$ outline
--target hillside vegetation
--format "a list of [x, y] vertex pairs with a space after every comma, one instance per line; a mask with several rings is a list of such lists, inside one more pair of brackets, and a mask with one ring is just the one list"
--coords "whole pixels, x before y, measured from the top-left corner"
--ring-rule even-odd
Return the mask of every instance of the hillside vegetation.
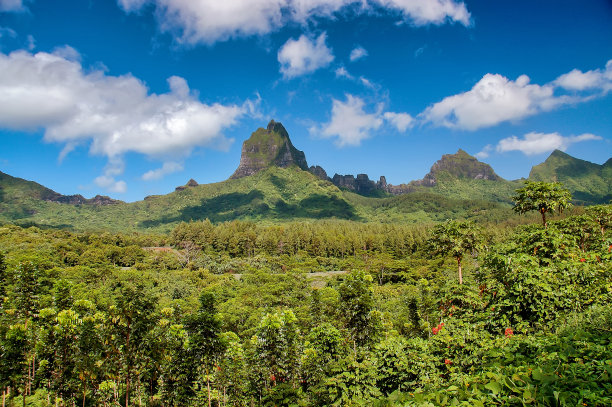
[[[168, 234], [110, 233], [82, 233], [8, 225], [0, 228], [0, 388], [8, 405], [53, 406], [170, 405], [193, 406], [410, 406], [575, 405], [608, 406], [612, 401], [612, 306], [612, 205], [601, 205], [554, 222], [513, 227], [508, 223], [481, 224], [459, 223], [476, 235], [474, 249], [457, 251], [438, 245], [437, 233], [456, 223], [447, 222], [433, 229], [425, 225], [327, 220], [273, 224], [238, 221], [217, 223], [197, 221], [181, 223]], [[463, 284], [458, 283], [456, 253], [462, 254]], [[197, 186], [175, 195], [196, 196]], [[340, 192], [322, 187], [329, 197]], [[297, 203], [309, 197], [297, 195]]]

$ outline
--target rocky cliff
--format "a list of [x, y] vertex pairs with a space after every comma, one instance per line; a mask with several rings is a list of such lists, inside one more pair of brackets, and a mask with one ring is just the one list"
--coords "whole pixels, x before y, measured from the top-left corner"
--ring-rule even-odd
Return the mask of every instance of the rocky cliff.
[[286, 168], [294, 165], [303, 170], [308, 170], [306, 159], [304, 153], [293, 146], [286, 130], [281, 123], [271, 120], [266, 129], [260, 128], [253, 133], [250, 138], [243, 143], [240, 164], [234, 173], [230, 178], [235, 179], [240, 178], [254, 174], [270, 166], [276, 166]]
[[429, 173], [421, 180], [413, 182], [410, 184], [428, 186], [434, 186], [438, 182], [438, 178], [441, 173], [445, 173], [455, 178], [466, 179], [501, 180], [501, 179], [488, 164], [481, 162], [461, 149], [454, 154], [446, 154], [432, 166]]

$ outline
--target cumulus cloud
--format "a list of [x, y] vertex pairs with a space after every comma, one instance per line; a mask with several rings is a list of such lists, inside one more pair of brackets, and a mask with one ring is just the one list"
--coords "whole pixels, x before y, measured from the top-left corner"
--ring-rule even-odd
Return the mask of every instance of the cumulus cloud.
[[472, 130], [495, 125], [502, 122], [516, 120], [544, 111], [550, 110], [566, 101], [564, 97], [555, 97], [553, 93], [554, 89], [552, 85], [544, 85], [530, 84], [530, 78], [523, 74], [514, 81], [498, 74], [487, 74], [469, 91], [448, 97], [426, 109], [422, 115], [425, 120], [444, 127]]
[[500, 140], [496, 148], [497, 152], [519, 151], [527, 155], [534, 155], [552, 151], [556, 149], [564, 151], [572, 144], [585, 141], [596, 140], [602, 140], [602, 137], [587, 133], [576, 136], [571, 136], [565, 137], [556, 132], [552, 133], [542, 133], [532, 132], [525, 135], [521, 138], [514, 136]]
[[558, 77], [554, 82], [555, 85], [571, 91], [580, 91], [596, 89], [600, 89], [605, 93], [612, 90], [612, 60], [607, 62], [605, 69], [592, 70], [585, 72], [575, 69]]
[[358, 46], [352, 50], [349, 57], [351, 62], [353, 62], [366, 57], [368, 54], [367, 50], [360, 46]]
[[292, 78], [314, 72], [319, 69], [328, 66], [334, 59], [331, 49], [326, 46], [326, 34], [323, 33], [313, 41], [304, 35], [301, 35], [298, 40], [290, 39], [282, 46], [278, 53], [278, 60], [280, 64], [280, 71], [285, 78]]
[[453, 0], [376, 0], [375, 2], [386, 8], [393, 9], [400, 11], [406, 19], [417, 25], [435, 24], [439, 25], [448, 21], [453, 22], [458, 22], [466, 26], [470, 25], [470, 15], [464, 3]]
[[[235, 124], [239, 118], [253, 109], [252, 104], [234, 105], [202, 104], [184, 79], [176, 76], [168, 79], [170, 91], [162, 94], [151, 93], [143, 82], [131, 75], [111, 76], [97, 70], [87, 71], [81, 65], [75, 50], [64, 47], [54, 53], [17, 51], [9, 54], [0, 53], [0, 127], [18, 130], [44, 130], [44, 140], [66, 144], [64, 155], [78, 144], [90, 144], [90, 153], [107, 156], [110, 162], [130, 151], [156, 158], [171, 156], [187, 156], [195, 146], [222, 147], [232, 141], [223, 136], [223, 130]], [[122, 189], [121, 184], [113, 183], [111, 178], [116, 175], [118, 166], [114, 165], [113, 170], [96, 180], [96, 184], [117, 191]]]
[[365, 103], [361, 98], [348, 94], [347, 93], [345, 102], [339, 100], [333, 99], [331, 121], [323, 126], [320, 133], [324, 138], [336, 138], [336, 143], [339, 147], [360, 145], [361, 141], [370, 137], [370, 132], [377, 129], [382, 125], [383, 121], [381, 118], [382, 105], [377, 106], [377, 110], [371, 114], [364, 111]]
[[0, 12], [21, 12], [26, 10], [26, 9], [22, 0], [0, 0]]
[[395, 127], [396, 127], [399, 132], [404, 132], [414, 124], [414, 118], [409, 114], [405, 113], [385, 112], [383, 116], [385, 120], [389, 122]]
[[162, 167], [154, 170], [151, 170], [142, 175], [142, 180], [148, 181], [157, 180], [162, 178], [166, 175], [176, 172], [183, 171], [183, 165], [179, 163], [170, 161], [163, 163]]
[[315, 18], [326, 19], [332, 18], [334, 14], [343, 10], [350, 10], [354, 16], [370, 12], [375, 9], [401, 15], [404, 20], [416, 25], [441, 24], [447, 22], [458, 22], [467, 26], [470, 22], [470, 15], [464, 3], [454, 0], [233, 0], [229, 1], [209, 0], [117, 0], [120, 7], [127, 12], [137, 12], [149, 5], [153, 6], [162, 30], [174, 33], [180, 41], [188, 43], [202, 43], [209, 44], [234, 38], [268, 34], [279, 29], [286, 24], [294, 23], [305, 24]]
[[[467, 130], [475, 130], [496, 125], [503, 122], [519, 120], [538, 113], [549, 111], [564, 105], [588, 101], [612, 91], [612, 59], [606, 65], [606, 69], [583, 72], [576, 69], [545, 85], [531, 84], [528, 76], [522, 75], [513, 81], [499, 74], [486, 74], [470, 91], [447, 97], [427, 108], [420, 116], [423, 121], [446, 127]], [[565, 92], [562, 91], [586, 91], [591, 91], [590, 94]]]

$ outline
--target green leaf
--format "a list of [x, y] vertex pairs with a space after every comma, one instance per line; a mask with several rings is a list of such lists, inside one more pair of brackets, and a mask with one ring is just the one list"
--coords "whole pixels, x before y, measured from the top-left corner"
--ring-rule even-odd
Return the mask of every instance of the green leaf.
[[489, 390], [495, 395], [499, 394], [501, 391], [501, 384], [500, 386], [499, 382], [490, 382], [485, 385], [485, 388]]

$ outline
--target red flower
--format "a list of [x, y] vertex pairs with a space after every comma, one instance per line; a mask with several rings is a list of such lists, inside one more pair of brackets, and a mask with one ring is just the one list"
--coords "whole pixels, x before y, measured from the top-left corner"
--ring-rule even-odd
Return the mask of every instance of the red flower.
[[505, 335], [506, 337], [510, 337], [514, 335], [512, 328], [506, 328], [505, 331]]
[[586, 261], [585, 258], [581, 258], [580, 261], [581, 262], [585, 262]]
[[444, 363], [446, 364], [444, 365], [451, 365], [452, 363], [452, 361], [448, 359], [445, 359]]
[[270, 374], [270, 378], [272, 381], [276, 381], [275, 375], [273, 373], [271, 376]]
[[437, 336], [439, 329], [438, 327], [434, 327], [433, 329], [432, 327], [432, 332], [435, 336], [436, 334]]
[[442, 329], [440, 328], [444, 326], [444, 323], [442, 322], [438, 325], [439, 329]]

